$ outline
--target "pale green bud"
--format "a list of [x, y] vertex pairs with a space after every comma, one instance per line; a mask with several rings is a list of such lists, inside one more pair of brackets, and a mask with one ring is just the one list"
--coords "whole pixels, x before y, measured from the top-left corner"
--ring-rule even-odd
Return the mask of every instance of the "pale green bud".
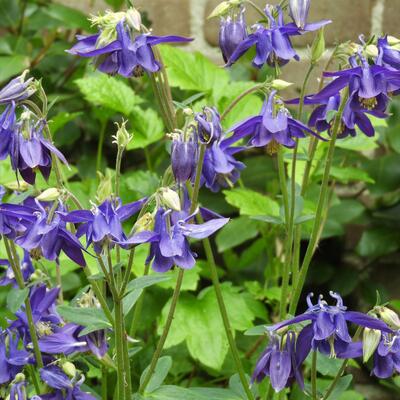
[[154, 218], [152, 214], [148, 212], [138, 219], [134, 226], [135, 232], [136, 233], [146, 231], [151, 231], [153, 230], [154, 222]]
[[118, 128], [116, 135], [112, 136], [115, 140], [112, 142], [118, 145], [117, 146], [123, 149], [125, 149], [132, 139], [133, 135], [129, 134], [129, 133], [126, 128], [126, 125], [127, 121], [123, 120], [121, 124], [116, 123], [116, 124]]
[[4, 185], [6, 188], [11, 190], [21, 192], [25, 191], [29, 189], [30, 185], [24, 181], [13, 181], [5, 184]]
[[61, 194], [60, 190], [56, 188], [49, 188], [44, 191], [39, 195], [36, 198], [37, 200], [42, 201], [53, 201], [59, 198]]
[[324, 28], [321, 28], [318, 32], [313, 42], [311, 49], [311, 62], [313, 63], [317, 63], [322, 57], [325, 51], [325, 43], [324, 32]]
[[224, 16], [229, 10], [231, 8], [231, 4], [230, 1], [224, 1], [217, 5], [208, 17], [208, 19], [212, 19], [211, 18]]
[[26, 379], [25, 375], [22, 373], [17, 373], [13, 381], [15, 383], [17, 383], [24, 382]]
[[364, 329], [363, 338], [363, 362], [367, 362], [374, 353], [378, 346], [381, 338], [381, 331], [373, 329], [367, 328]]
[[139, 12], [135, 8], [131, 8], [127, 10], [126, 15], [126, 20], [129, 26], [133, 28], [134, 30], [139, 31], [141, 30], [141, 25], [142, 21], [141, 20], [141, 16]]
[[183, 111], [184, 115], [188, 116], [192, 116], [194, 113], [192, 109], [188, 107], [184, 108]]
[[390, 46], [394, 46], [400, 44], [400, 39], [397, 38], [393, 36], [387, 36], [388, 43]]
[[400, 319], [396, 312], [395, 312], [387, 307], [383, 306], [381, 307], [375, 307], [375, 309], [374, 309], [378, 314], [380, 318], [381, 319], [392, 329], [396, 330], [400, 329]]
[[162, 188], [160, 189], [161, 199], [162, 201], [165, 206], [175, 211], [181, 211], [181, 207], [180, 200], [178, 193], [174, 191], [169, 188]]
[[365, 51], [367, 55], [367, 56], [376, 58], [379, 54], [379, 51], [377, 47], [377, 46], [371, 44], [367, 46], [366, 47]]
[[77, 370], [74, 364], [68, 361], [66, 361], [62, 363], [62, 369], [66, 375], [72, 378], [75, 378]]
[[271, 86], [273, 89], [280, 90], [284, 90], [294, 84], [290, 82], [288, 82], [280, 79], [276, 79], [271, 82]]
[[98, 170], [97, 174], [99, 179], [99, 184], [96, 193], [96, 200], [100, 203], [104, 202], [107, 199], [111, 196], [113, 190], [112, 177], [108, 174], [104, 175], [100, 172]]

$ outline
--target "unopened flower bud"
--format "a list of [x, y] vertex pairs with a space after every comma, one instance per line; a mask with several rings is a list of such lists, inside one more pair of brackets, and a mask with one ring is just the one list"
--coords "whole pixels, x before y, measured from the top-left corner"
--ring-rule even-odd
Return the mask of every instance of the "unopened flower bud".
[[30, 185], [26, 182], [21, 180], [22, 181], [15, 181], [9, 182], [3, 185], [6, 187], [6, 188], [14, 191], [23, 192], [27, 190], [28, 190]]
[[135, 233], [137, 233], [145, 231], [151, 231], [153, 230], [154, 222], [154, 218], [152, 214], [148, 212], [141, 217], [137, 220], [134, 226]]
[[26, 379], [25, 375], [22, 373], [17, 373], [13, 381], [13, 383], [15, 383], [24, 382]]
[[381, 307], [376, 307], [375, 310], [378, 314], [379, 316], [391, 329], [398, 330], [400, 329], [400, 319], [396, 312], [395, 312], [387, 307], [383, 306]]
[[37, 200], [42, 201], [52, 201], [56, 200], [60, 197], [61, 193], [59, 189], [55, 188], [49, 188], [44, 191], [39, 195], [36, 198]]
[[379, 344], [381, 337], [381, 332], [382, 331], [373, 329], [367, 328], [364, 329], [363, 338], [363, 362], [367, 362], [372, 355], [373, 355]]
[[229, 10], [231, 6], [231, 5], [230, 1], [224, 1], [217, 5], [208, 17], [208, 19], [210, 19], [216, 17], [220, 17], [226, 14]]
[[193, 110], [189, 107], [187, 107], [183, 109], [183, 111], [184, 115], [189, 116], [189, 117], [193, 115], [194, 114]]
[[131, 8], [127, 10], [126, 15], [126, 20], [129, 26], [130, 26], [137, 31], [140, 31], [141, 29], [141, 22], [142, 24], [140, 12], [134, 8]]
[[276, 79], [271, 82], [271, 87], [276, 90], [284, 90], [294, 84], [280, 79]]
[[290, 15], [297, 27], [304, 29], [304, 28], [307, 23], [307, 19], [310, 7], [310, 4], [311, 0], [289, 0], [289, 11]]
[[29, 78], [29, 79], [25, 81], [25, 77], [30, 72], [26, 69], [21, 75], [15, 78], [8, 83], [4, 88], [0, 90], [0, 104], [8, 103], [14, 101], [19, 101], [24, 100], [30, 97], [36, 90], [36, 86], [34, 82], [33, 78]]
[[400, 39], [397, 38], [393, 36], [387, 36], [387, 40], [389, 45], [392, 46], [394, 46], [400, 44]]
[[100, 203], [102, 203], [111, 196], [113, 190], [112, 179], [110, 175], [109, 174], [105, 175], [98, 171], [97, 174], [99, 178], [99, 183], [96, 194], [96, 200]]
[[113, 136], [114, 139], [113, 143], [117, 144], [119, 148], [125, 149], [132, 139], [133, 135], [129, 134], [129, 133], [126, 128], [126, 123], [128, 122], [123, 120], [121, 124], [116, 123], [116, 124], [118, 128], [116, 135]]
[[180, 200], [178, 193], [169, 188], [161, 188], [160, 191], [161, 195], [161, 199], [164, 205], [171, 209], [175, 211], [181, 211], [181, 207]]
[[321, 28], [318, 32], [316, 36], [312, 45], [311, 52], [311, 61], [312, 63], [316, 63], [320, 60], [323, 55], [325, 51], [325, 43], [324, 32], [324, 28]]
[[244, 17], [244, 7], [239, 12], [239, 14], [232, 12], [229, 16], [225, 18], [221, 18], [220, 30], [219, 35], [219, 45], [225, 62], [229, 62], [228, 61], [238, 46], [242, 42], [246, 39], [247, 35], [247, 28], [246, 23]]
[[74, 364], [68, 361], [62, 363], [62, 369], [66, 375], [72, 378], [75, 378], [77, 370]]
[[183, 134], [178, 137], [179, 138], [174, 139], [172, 144], [171, 151], [171, 159], [172, 169], [175, 179], [179, 183], [183, 183], [190, 179], [193, 175], [195, 171], [197, 162], [197, 143], [193, 139], [185, 140]]
[[366, 45], [365, 51], [367, 55], [367, 56], [375, 58], [376, 57], [379, 55], [379, 51], [377, 47], [377, 46], [371, 44], [367, 46]]

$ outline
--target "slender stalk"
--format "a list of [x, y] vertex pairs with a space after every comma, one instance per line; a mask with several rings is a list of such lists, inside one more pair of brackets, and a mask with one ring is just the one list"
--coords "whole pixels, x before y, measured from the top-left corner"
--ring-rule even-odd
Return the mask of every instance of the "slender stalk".
[[221, 121], [233, 110], [242, 99], [248, 95], [249, 95], [262, 89], [265, 86], [262, 84], [258, 84], [253, 87], [248, 89], [242, 93], [235, 99], [232, 102], [224, 111], [221, 116]]
[[[134, 313], [129, 333], [131, 337], [135, 337], [139, 321], [140, 321], [141, 314], [143, 306], [144, 296], [144, 289], [141, 295], [136, 304]], [[144, 276], [148, 275], [150, 268], [150, 264], [145, 264]]]
[[177, 280], [172, 299], [166, 322], [161, 336], [156, 348], [155, 352], [153, 356], [148, 370], [139, 389], [139, 393], [143, 394], [152, 376], [162, 351], [170, 329], [173, 319], [179, 297], [183, 279], [184, 273], [184, 269], [179, 269]]
[[[230, 323], [225, 303], [223, 297], [221, 286], [219, 279], [216, 265], [211, 245], [209, 239], [205, 238], [203, 241], [203, 245], [205, 250], [207, 261], [210, 268], [212, 281], [217, 299], [218, 304], [225, 331], [226, 333], [230, 348], [241, 383], [248, 399], [253, 400], [254, 397], [249, 387], [249, 382], [247, 381], [245, 373], [235, 341], [233, 332]], [[198, 220], [202, 222], [201, 216], [198, 214]]]
[[117, 361], [117, 375], [118, 399], [122, 400], [126, 399], [125, 395], [125, 391], [126, 379], [124, 362], [123, 347], [123, 333], [122, 329], [123, 325], [123, 321], [122, 302], [117, 299], [114, 299], [114, 306], [115, 326], [114, 330], [115, 336], [116, 359]]
[[266, 15], [262, 9], [256, 5], [253, 1], [249, 0], [245, 0], [245, 2], [252, 6], [264, 19], [266, 19]]
[[269, 381], [268, 389], [266, 393], [265, 400], [272, 400], [273, 398], [274, 391], [272, 386], [270, 382]]
[[314, 222], [312, 232], [300, 271], [297, 284], [294, 293], [291, 303], [289, 312], [293, 314], [295, 313], [305, 281], [310, 263], [316, 247], [318, 243], [318, 239], [324, 210], [329, 189], [329, 184], [330, 172], [333, 161], [336, 141], [341, 125], [342, 117], [344, 109], [348, 96], [348, 90], [346, 89], [345, 94], [343, 94], [342, 100], [334, 122], [334, 126], [326, 160], [324, 173]]
[[115, 193], [116, 197], [119, 197], [120, 193], [120, 189], [121, 171], [121, 167], [123, 152], [123, 148], [119, 147], [118, 146], [118, 150], [116, 160], [116, 166], [115, 185]]
[[64, 300], [63, 298], [62, 281], [61, 271], [60, 266], [58, 262], [56, 262], [56, 281], [57, 285], [60, 289], [59, 294], [59, 302], [62, 304]]
[[312, 354], [312, 359], [311, 376], [311, 380], [312, 398], [314, 400], [318, 400], [317, 395], [317, 351], [313, 351]]
[[103, 400], [107, 400], [108, 398], [108, 390], [107, 383], [108, 371], [107, 367], [103, 366], [101, 368], [102, 377], [101, 388], [101, 399]]
[[96, 166], [96, 171], [100, 171], [101, 167], [102, 159], [103, 149], [105, 134], [107, 123], [108, 122], [104, 119], [105, 120], [101, 120], [100, 131], [98, 145], [97, 149]]
[[[27, 317], [29, 330], [31, 338], [36, 361], [38, 368], [43, 368], [44, 365], [38, 342], [38, 338], [32, 312], [29, 296], [25, 300], [25, 309]], [[18, 285], [20, 289], [24, 289], [26, 287], [19, 265], [18, 256], [13, 242], [8, 239], [9, 238], [4, 237], [4, 241], [7, 254], [8, 258], [16, 280]]]
[[37, 396], [38, 395], [42, 392], [41, 391], [39, 379], [36, 373], [35, 369], [33, 365], [28, 364], [27, 366], [29, 373], [30, 376], [33, 382]]

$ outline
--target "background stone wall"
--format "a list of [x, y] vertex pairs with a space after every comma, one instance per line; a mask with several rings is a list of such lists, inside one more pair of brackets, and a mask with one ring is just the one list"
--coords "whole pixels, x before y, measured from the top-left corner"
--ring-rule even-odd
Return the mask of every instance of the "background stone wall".
[[[334, 22], [326, 28], [325, 35], [327, 47], [332, 47], [336, 41], [356, 40], [361, 33], [366, 35], [386, 33], [396, 36], [400, 36], [400, 0], [313, 0], [310, 13], [309, 20], [314, 21], [325, 19], [330, 19]], [[218, 48], [218, 37], [219, 23], [217, 19], [207, 20], [207, 16], [221, 0], [133, 0], [134, 5], [141, 11], [145, 11], [152, 22], [154, 34], [176, 34], [195, 38], [194, 42], [187, 46], [188, 50], [200, 51], [218, 64], [224, 64]], [[306, 49], [314, 35], [308, 34], [294, 40], [294, 44], [299, 51], [302, 61], [289, 63], [283, 70], [286, 79], [298, 85], [304, 75], [305, 61], [307, 54]], [[93, 13], [110, 8], [103, 0], [57, 0], [67, 5], [76, 7], [88, 13]], [[249, 25], [256, 21], [257, 15], [250, 6], [247, 6], [247, 21]], [[262, 9], [266, 3], [275, 4], [280, 0], [254, 0]], [[315, 71], [315, 78], [320, 72]]]

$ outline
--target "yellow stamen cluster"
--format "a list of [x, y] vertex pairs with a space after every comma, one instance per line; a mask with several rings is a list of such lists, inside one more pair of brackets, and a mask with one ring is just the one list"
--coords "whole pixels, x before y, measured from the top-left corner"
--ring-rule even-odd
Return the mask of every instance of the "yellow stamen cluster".
[[362, 106], [368, 110], [372, 110], [376, 107], [378, 103], [376, 98], [375, 97], [371, 98], [365, 98], [359, 97], [359, 101]]
[[279, 149], [279, 143], [274, 139], [269, 143], [268, 144], [266, 148], [267, 153], [271, 156], [277, 153]]

